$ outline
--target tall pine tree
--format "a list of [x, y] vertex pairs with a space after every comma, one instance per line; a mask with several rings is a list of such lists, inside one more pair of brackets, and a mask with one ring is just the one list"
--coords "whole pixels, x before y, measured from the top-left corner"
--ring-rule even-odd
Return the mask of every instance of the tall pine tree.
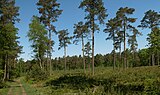
[[105, 6], [104, 8], [104, 4], [102, 0], [83, 0], [80, 5], [79, 8], [81, 8], [85, 10], [86, 13], [87, 11], [88, 15], [87, 14], [85, 18], [87, 21], [87, 23], [90, 28], [92, 32], [92, 75], [94, 75], [94, 37], [95, 31], [99, 30], [98, 25], [96, 23], [98, 20], [100, 24], [104, 24], [104, 20], [106, 17], [107, 16]]
[[41, 22], [45, 25], [47, 30], [48, 30], [48, 35], [49, 41], [48, 48], [49, 46], [48, 51], [49, 61], [48, 59], [50, 66], [50, 76], [51, 74], [52, 67], [51, 64], [52, 48], [52, 42], [53, 44], [52, 37], [52, 32], [57, 33], [56, 30], [55, 26], [52, 24], [57, 21], [57, 19], [62, 12], [63, 11], [59, 9], [60, 5], [61, 4], [57, 3], [57, 0], [39, 0], [37, 4], [38, 6], [39, 13], [41, 14], [40, 18]]

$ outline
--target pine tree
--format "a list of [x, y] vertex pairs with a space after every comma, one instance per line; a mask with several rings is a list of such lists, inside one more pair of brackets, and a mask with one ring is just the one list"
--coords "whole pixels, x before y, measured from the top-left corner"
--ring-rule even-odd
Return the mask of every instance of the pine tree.
[[137, 57], [136, 55], [138, 43], [137, 42], [137, 36], [142, 35], [142, 33], [138, 31], [135, 27], [131, 26], [129, 26], [130, 30], [131, 32], [132, 30], [132, 35], [129, 36], [128, 41], [128, 45], [130, 46], [130, 50], [133, 56], [132, 59], [132, 64], [131, 64], [133, 67], [133, 63], [136, 63]]
[[109, 33], [108, 37], [105, 39], [108, 40], [112, 39], [113, 41], [113, 70], [116, 66], [116, 58], [115, 51], [117, 48], [119, 44], [118, 41], [119, 43], [119, 39], [117, 39], [117, 34], [119, 31], [119, 27], [121, 23], [120, 23], [116, 17], [107, 21], [109, 22], [107, 23], [106, 24], [106, 28], [104, 30], [105, 33]]
[[121, 31], [123, 31], [123, 35], [124, 49], [124, 65], [123, 65], [125, 69], [127, 67], [127, 63], [126, 52], [126, 37], [130, 34], [127, 33], [127, 29], [131, 28], [128, 26], [131, 26], [131, 23], [134, 23], [136, 20], [136, 18], [131, 18], [127, 16], [130, 15], [134, 13], [135, 9], [133, 8], [127, 8], [129, 7], [121, 8], [123, 7], [119, 8], [119, 9], [116, 14], [116, 16], [121, 23]]
[[48, 55], [46, 56], [49, 56], [49, 61], [48, 59], [50, 66], [50, 76], [51, 74], [52, 67], [51, 64], [52, 48], [52, 42], [53, 44], [52, 37], [52, 32], [57, 33], [54, 25], [52, 24], [57, 21], [57, 19], [62, 12], [63, 11], [59, 9], [60, 5], [60, 4], [56, 2], [58, 0], [39, 0], [38, 4], [37, 2], [39, 13], [41, 14], [40, 19], [42, 23], [46, 26], [46, 29], [48, 29], [48, 34], [49, 42], [48, 47], [49, 47], [48, 51]]
[[[155, 10], [150, 10], [146, 12], [145, 11], [145, 15], [141, 21], [141, 24], [137, 27], [141, 27], [142, 29], [147, 28], [151, 29], [151, 33], [148, 34], [148, 38], [147, 39], [149, 43], [148, 44], [148, 45], [150, 49], [152, 61], [152, 65], [155, 65], [155, 58], [156, 54], [155, 56], [156, 52], [159, 56], [159, 53], [157, 52], [160, 52], [159, 45], [160, 47], [159, 42], [160, 37], [159, 35], [159, 31], [160, 19], [160, 15], [159, 13], [154, 11]], [[158, 63], [157, 64], [160, 62], [158, 61], [157, 61]]]
[[92, 75], [94, 75], [94, 35], [95, 31], [99, 30], [98, 25], [97, 26], [96, 21], [99, 21], [100, 24], [104, 24], [104, 20], [106, 17], [107, 16], [105, 7], [104, 6], [104, 2], [103, 4], [102, 0], [83, 0], [80, 5], [79, 8], [81, 8], [85, 10], [85, 12], [88, 12], [88, 14], [85, 18], [87, 21], [88, 26], [89, 26], [92, 32]]
[[62, 30], [58, 32], [59, 36], [58, 34], [59, 42], [59, 48], [57, 49], [61, 49], [63, 46], [64, 50], [64, 56], [65, 62], [64, 60], [65, 66], [65, 71], [66, 69], [66, 49], [69, 44], [71, 44], [71, 40], [70, 42], [71, 38], [72, 37], [67, 36], [69, 35], [67, 28], [66, 30]]
[[84, 38], [86, 38], [87, 37], [89, 33], [88, 26], [84, 24], [82, 23], [84, 22], [78, 22], [78, 23], [74, 25], [74, 29], [75, 27], [74, 32], [74, 37], [73, 35], [74, 41], [72, 42], [76, 44], [80, 41], [83, 41], [81, 42], [82, 44], [82, 52], [83, 62], [84, 68], [84, 72], [86, 72], [85, 69], [86, 68], [85, 64], [84, 51]]
[[18, 29], [13, 25], [21, 19], [16, 18], [19, 16], [18, 10], [19, 12], [19, 7], [15, 6], [15, 0], [1, 0], [0, 3], [0, 39], [1, 37], [0, 44], [0, 57], [2, 64], [3, 68], [2, 68], [4, 71], [3, 81], [9, 79], [10, 79], [10, 75], [11, 67], [14, 63], [15, 65], [15, 61], [18, 56], [19, 53], [21, 53], [22, 46], [19, 46], [19, 41], [16, 40], [20, 38], [17, 36], [18, 30]]

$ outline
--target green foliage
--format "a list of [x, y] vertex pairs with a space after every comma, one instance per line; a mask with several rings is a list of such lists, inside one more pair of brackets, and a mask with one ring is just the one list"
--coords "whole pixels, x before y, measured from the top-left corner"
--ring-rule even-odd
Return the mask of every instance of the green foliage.
[[[19, 53], [21, 53], [22, 46], [19, 45], [19, 40], [18, 42], [19, 37], [17, 36], [18, 32], [18, 28], [17, 28], [14, 26], [16, 22], [17, 22], [21, 19], [17, 18], [19, 15], [18, 10], [19, 12], [19, 6], [18, 8], [15, 4], [15, 0], [1, 0], [0, 3], [0, 39], [1, 37], [0, 44], [0, 70], [3, 69], [3, 72], [5, 76], [3, 76], [3, 81], [8, 79], [10, 78], [6, 76], [8, 76], [13, 77], [11, 76], [10, 75], [13, 70], [11, 70], [7, 69], [7, 68], [14, 69], [13, 65], [15, 61], [16, 63], [16, 58], [17, 58]], [[0, 78], [1, 81], [2, 77], [2, 75]], [[5, 67], [6, 64], [6, 68]]]
[[58, 34], [59, 42], [59, 48], [57, 49], [61, 49], [63, 46], [64, 48], [68, 46], [68, 44], [72, 44], [71, 43], [70, 39], [71, 41], [71, 37], [67, 36], [69, 35], [68, 29], [64, 30], [62, 30], [58, 32], [59, 36]]
[[36, 81], [44, 80], [47, 79], [47, 78], [49, 75], [50, 74], [45, 71], [39, 68], [39, 66], [35, 64], [35, 65], [32, 66], [31, 70], [27, 73], [26, 78], [26, 80], [28, 80], [32, 79]]
[[[76, 24], [74, 24], [74, 34], [73, 32], [74, 36], [73, 35], [74, 40], [73, 43], [76, 44], [80, 41], [82, 41], [82, 44], [84, 44], [83, 39], [84, 41], [84, 37], [85, 39], [89, 34], [89, 30], [87, 25], [86, 25], [81, 21]], [[82, 48], [83, 48], [83, 47], [82, 46]]]
[[[160, 82], [159, 78], [160, 76], [159, 67], [141, 67], [129, 69], [125, 70], [121, 70], [114, 71], [108, 68], [104, 68], [100, 67], [102, 68], [96, 68], [98, 72], [96, 74], [94, 77], [86, 75], [84, 75], [80, 73], [75, 73], [56, 76], [57, 77], [52, 76], [53, 78], [46, 82], [45, 87], [49, 86], [52, 90], [52, 92], [56, 93], [60, 93], [61, 91], [61, 94], [66, 93], [74, 93], [93, 94], [97, 94], [101, 93], [106, 94], [127, 94], [131, 95], [136, 94], [140, 95], [143, 94], [149, 95], [153, 94], [156, 95], [160, 93]], [[73, 71], [76, 72], [76, 71], [77, 70]]]
[[49, 40], [47, 36], [47, 31], [45, 29], [44, 25], [41, 24], [39, 18], [37, 16], [33, 16], [32, 21], [29, 25], [29, 29], [30, 28], [28, 33], [27, 35], [29, 39], [30, 42], [32, 42], [31, 48], [32, 46], [33, 50], [34, 54], [35, 52], [34, 56], [39, 62], [40, 67], [43, 68], [42, 64], [44, 61], [44, 59], [48, 49], [48, 46]]
[[147, 40], [149, 42], [148, 44], [150, 51], [151, 56], [152, 54], [152, 65], [155, 65], [155, 63], [156, 59], [155, 61], [156, 56], [158, 56], [157, 60], [158, 60], [156, 63], [159, 64], [159, 57], [160, 48], [160, 44], [159, 40], [160, 42], [160, 38], [159, 34], [160, 36], [160, 30], [159, 28], [160, 24], [159, 26], [160, 20], [160, 14], [157, 12], [153, 10], [147, 10], [149, 11], [145, 12], [145, 16], [142, 18], [141, 23], [138, 27], [141, 27], [142, 29], [147, 28], [151, 29], [151, 31], [148, 35]]
[[57, 3], [57, 0], [40, 0], [37, 2], [39, 13], [41, 14], [40, 19], [46, 27], [50, 28], [48, 29], [54, 32], [56, 32], [55, 28], [56, 27], [52, 25], [52, 23], [57, 21], [57, 19], [62, 12], [63, 11], [59, 9], [60, 5], [61, 4]]

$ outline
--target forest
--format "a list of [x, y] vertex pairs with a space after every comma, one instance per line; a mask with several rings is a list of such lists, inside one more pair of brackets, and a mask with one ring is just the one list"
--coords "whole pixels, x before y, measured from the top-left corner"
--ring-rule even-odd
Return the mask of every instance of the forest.
[[[15, 4], [17, 0], [0, 0], [0, 95], [71, 95], [160, 95], [160, 12], [151, 9], [144, 12], [144, 16], [141, 20], [139, 25], [134, 25], [138, 17], [134, 17], [135, 9], [128, 7], [120, 7], [116, 12], [115, 17], [110, 18], [106, 23], [105, 21], [108, 16], [107, 10], [104, 6], [104, 0], [81, 0], [81, 3], [76, 7], [85, 13], [84, 20], [76, 23], [72, 27], [74, 31], [68, 31], [68, 29], [56, 30], [56, 27], [54, 23], [58, 22], [58, 18], [63, 14], [63, 9], [61, 9], [61, 4], [56, 0], [37, 0], [36, 4], [39, 15], [33, 15], [30, 22], [28, 31], [26, 35], [32, 49], [32, 60], [25, 61], [19, 56], [24, 53], [23, 48], [20, 44], [18, 33], [19, 31], [15, 24], [20, 22], [19, 13], [20, 7]], [[108, 41], [108, 40], [112, 41], [112, 45], [113, 49], [110, 53], [102, 54], [95, 54], [95, 33], [100, 31], [107, 35], [104, 40]], [[80, 55], [69, 56], [67, 49], [70, 44], [80, 44], [82, 54]], [[145, 48], [138, 49], [138, 37], [144, 35], [140, 30], [148, 29], [150, 31], [146, 38], [147, 44]], [[53, 52], [57, 52], [54, 49], [63, 50], [63, 57], [54, 57]], [[57, 35], [59, 47], [54, 46], [55, 41], [52, 35]], [[105, 25], [104, 29], [100, 29], [100, 25]]]

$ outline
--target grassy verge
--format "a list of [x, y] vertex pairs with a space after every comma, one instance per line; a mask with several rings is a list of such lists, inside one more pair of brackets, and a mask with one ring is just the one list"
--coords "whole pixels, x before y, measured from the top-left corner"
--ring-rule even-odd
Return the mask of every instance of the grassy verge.
[[3, 88], [1, 89], [0, 90], [0, 95], [7, 95], [7, 94], [9, 90], [9, 88]]
[[37, 86], [41, 83], [36, 82], [36, 84], [31, 82], [32, 81], [25, 81], [25, 78], [23, 77], [21, 78], [20, 79], [22, 84], [27, 94], [28, 95], [45, 95], [44, 92], [42, 93], [41, 89]]

